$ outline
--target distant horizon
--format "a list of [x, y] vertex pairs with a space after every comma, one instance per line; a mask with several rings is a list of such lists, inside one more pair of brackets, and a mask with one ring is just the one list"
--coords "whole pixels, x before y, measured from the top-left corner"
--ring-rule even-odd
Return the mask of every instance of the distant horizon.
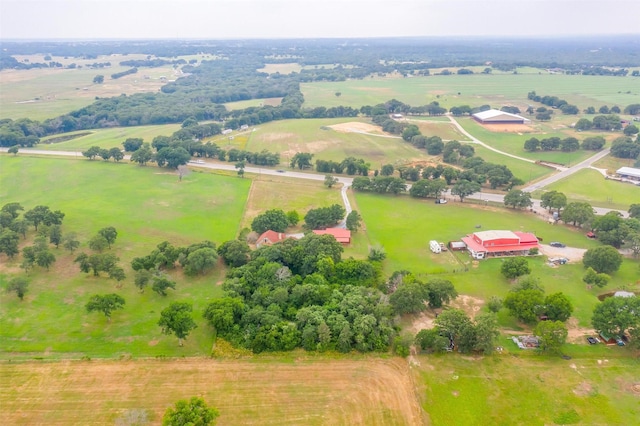
[[276, 41], [297, 40], [309, 41], [318, 40], [400, 40], [404, 39], [411, 40], [481, 40], [580, 40], [592, 40], [617, 38], [638, 37], [638, 34], [630, 33], [613, 33], [611, 34], [557, 34], [512, 36], [506, 35], [426, 35], [404, 36], [358, 36], [294, 37], [214, 37], [210, 38], [200, 37], [187, 37], [173, 38], [169, 37], [147, 38], [130, 37], [126, 38], [101, 38], [95, 37], [89, 38], [1, 38], [0, 43], [23, 42], [108, 42], [110, 41], [129, 42], [143, 41], [156, 42], [168, 41], [170, 42], [179, 41], [267, 41], [272, 40]]
[[550, 37], [604, 36], [619, 34], [640, 35], [637, 19], [640, 14], [640, 0], [609, 0], [606, 4], [596, 0], [304, 0], [0, 0], [0, 40], [160, 40], [333, 39], [416, 37]]

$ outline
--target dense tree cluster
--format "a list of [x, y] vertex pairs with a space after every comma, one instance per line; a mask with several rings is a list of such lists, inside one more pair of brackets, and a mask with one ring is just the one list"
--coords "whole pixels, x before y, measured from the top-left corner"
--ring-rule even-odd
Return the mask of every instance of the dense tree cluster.
[[550, 107], [559, 109], [565, 114], [570, 114], [574, 115], [579, 113], [580, 111], [578, 107], [570, 104], [566, 101], [555, 96], [540, 96], [534, 91], [528, 93], [527, 98], [530, 100], [541, 103]]
[[573, 307], [569, 299], [561, 292], [556, 293], [545, 296], [545, 292], [539, 284], [536, 278], [529, 276], [520, 280], [519, 284], [514, 286], [504, 300], [504, 305], [514, 317], [525, 323], [535, 323], [542, 318], [552, 321], [565, 321], [569, 318], [573, 311]]
[[406, 191], [407, 186], [404, 179], [390, 176], [377, 176], [372, 178], [366, 177], [357, 177], [353, 179], [352, 187], [354, 191], [368, 192], [385, 193], [398, 194]]
[[480, 352], [490, 355], [495, 349], [495, 344], [499, 335], [497, 319], [496, 315], [492, 313], [480, 313], [472, 321], [463, 310], [455, 309], [447, 309], [436, 318], [434, 328], [421, 330], [416, 336], [415, 341], [417, 347], [424, 351], [433, 352], [441, 352], [450, 351], [456, 348], [460, 353]]
[[137, 257], [132, 260], [131, 266], [134, 271], [146, 270], [151, 271], [165, 269], [174, 269], [178, 263], [183, 269], [186, 275], [191, 275], [204, 274], [214, 268], [217, 263], [218, 255], [215, 244], [210, 241], [206, 241], [192, 244], [186, 247], [176, 247], [166, 241], [161, 243], [148, 255], [141, 257]]
[[604, 215], [596, 217], [592, 222], [591, 226], [600, 241], [604, 244], [610, 245], [616, 248], [619, 248], [631, 242], [636, 238], [640, 238], [640, 219], [632, 217], [628, 218], [621, 217], [620, 213], [615, 210]]
[[535, 137], [532, 137], [524, 142], [524, 148], [526, 151], [533, 152], [540, 150], [545, 151], [560, 150], [564, 152], [570, 152], [577, 151], [581, 146], [579, 140], [573, 137], [569, 137], [562, 139], [558, 137], [552, 137], [539, 140]]
[[628, 136], [624, 136], [616, 139], [612, 142], [611, 151], [611, 155], [618, 158], [640, 159], [640, 140], [634, 140]]
[[364, 159], [352, 157], [348, 157], [341, 162], [337, 162], [330, 160], [316, 160], [316, 171], [323, 173], [331, 173], [340, 174], [345, 173], [350, 176], [357, 175], [368, 176], [370, 168], [370, 164], [365, 161]]
[[134, 74], [138, 72], [138, 69], [134, 67], [124, 71], [112, 74], [111, 77], [111, 79], [118, 79], [124, 77], [128, 75]]
[[332, 206], [326, 207], [322, 207], [314, 209], [310, 209], [304, 217], [305, 225], [308, 229], [322, 229], [333, 226], [345, 218], [346, 211], [345, 211], [344, 207], [338, 204], [333, 204]]
[[391, 319], [392, 309], [384, 300], [376, 286], [379, 281], [379, 271], [369, 262], [350, 259], [341, 260], [342, 247], [330, 236], [309, 235], [299, 240], [288, 240], [276, 245], [262, 248], [252, 253], [252, 260], [242, 266], [231, 270], [223, 285], [227, 297], [212, 302], [205, 311], [204, 315], [218, 335], [255, 352], [288, 350], [301, 346], [308, 350], [369, 351], [386, 350], [395, 334]]

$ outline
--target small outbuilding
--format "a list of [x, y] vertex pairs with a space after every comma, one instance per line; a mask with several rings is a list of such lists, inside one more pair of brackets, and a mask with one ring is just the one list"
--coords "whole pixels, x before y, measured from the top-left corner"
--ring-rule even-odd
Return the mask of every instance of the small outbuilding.
[[450, 250], [455, 251], [463, 251], [466, 249], [466, 245], [464, 242], [460, 241], [450, 241], [448, 244]]

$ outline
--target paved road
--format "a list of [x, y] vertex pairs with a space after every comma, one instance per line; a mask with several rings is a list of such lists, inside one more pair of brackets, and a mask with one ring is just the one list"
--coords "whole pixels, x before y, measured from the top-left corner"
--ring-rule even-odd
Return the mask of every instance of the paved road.
[[578, 171], [586, 168], [590, 168], [592, 164], [609, 154], [610, 150], [608, 148], [601, 151], [589, 158], [576, 165], [564, 170], [524, 188], [523, 191], [530, 192], [541, 189], [566, 177]]
[[[298, 179], [304, 179], [318, 181], [324, 181], [325, 175], [321, 174], [291, 170], [286, 170], [280, 173], [278, 170], [249, 166], [245, 167], [245, 173], [251, 173], [261, 175], [283, 176]], [[20, 154], [60, 156], [82, 158], [81, 152], [63, 151], [53, 151], [33, 149], [25, 149], [20, 151]], [[210, 162], [206, 162], [198, 164], [188, 163], [192, 167], [219, 170], [223, 170], [236, 172], [235, 165], [227, 163]], [[353, 182], [353, 178], [349, 177], [340, 176], [337, 181], [343, 185], [341, 192], [347, 215], [351, 210], [351, 206], [347, 197], [346, 192]], [[501, 194], [483, 193], [479, 192], [466, 198], [477, 200], [485, 200], [497, 203], [502, 203], [505, 197]], [[610, 211], [617, 211], [623, 214], [624, 218], [628, 216], [628, 212], [620, 210], [593, 207], [597, 214], [602, 215]], [[534, 204], [533, 209], [541, 214], [546, 214], [546, 210], [540, 206], [540, 200], [536, 199], [532, 199]], [[447, 195], [450, 200], [454, 198], [448, 190]], [[7, 152], [7, 148], [0, 148], [0, 152]], [[574, 167], [578, 167], [589, 160], [588, 160]], [[130, 159], [128, 155], [124, 159], [126, 160]], [[408, 190], [411, 185], [407, 185]]]

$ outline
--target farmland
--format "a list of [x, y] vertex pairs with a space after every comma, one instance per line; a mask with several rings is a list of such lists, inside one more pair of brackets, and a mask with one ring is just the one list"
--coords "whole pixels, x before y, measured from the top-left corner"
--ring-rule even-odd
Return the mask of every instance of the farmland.
[[[192, 169], [181, 181], [171, 169], [80, 158], [55, 159], [30, 156], [22, 147], [16, 156], [0, 154], [0, 205], [19, 201], [27, 210], [40, 204], [65, 213], [62, 234], [77, 233], [81, 246], [75, 253], [49, 245], [57, 260], [49, 270], [36, 266], [26, 272], [20, 267], [22, 256], [0, 256], [0, 424], [130, 424], [133, 417], [143, 415], [149, 423], [158, 424], [165, 409], [179, 399], [200, 396], [222, 413], [217, 424], [511, 425], [516, 424], [634, 424], [640, 416], [640, 371], [635, 348], [585, 344], [584, 335], [593, 333], [591, 317], [600, 295], [621, 289], [640, 292], [639, 260], [627, 256], [604, 289], [584, 285], [585, 268], [577, 258], [562, 266], [548, 266], [545, 255], [526, 258], [547, 294], [563, 291], [575, 307], [567, 326], [571, 338], [560, 351], [570, 359], [517, 350], [509, 336], [533, 332], [503, 308], [497, 314], [501, 335], [495, 343], [499, 348], [493, 355], [423, 354], [414, 345], [405, 359], [391, 341], [384, 353], [336, 353], [333, 345], [329, 350], [252, 353], [223, 341], [202, 315], [207, 304], [225, 295], [222, 284], [230, 271], [221, 258], [207, 275], [187, 276], [179, 266], [162, 270], [177, 286], [165, 296], [135, 288], [131, 259], [147, 254], [164, 240], [181, 247], [207, 239], [219, 244], [243, 234], [257, 215], [269, 209], [297, 210], [302, 221], [289, 232], [303, 232], [302, 219], [309, 209], [341, 203], [340, 184], [329, 189], [319, 180], [294, 179], [288, 163], [297, 152], [313, 153], [313, 161], [364, 158], [372, 172], [384, 165], [434, 165], [443, 161], [373, 124], [368, 116], [306, 119], [314, 107], [374, 105], [394, 98], [415, 106], [435, 102], [447, 108], [461, 104], [528, 107], [527, 92], [557, 96], [580, 107], [640, 103], [637, 77], [562, 75], [531, 67], [482, 74], [486, 66], [474, 65], [472, 75], [435, 75], [446, 68], [431, 69], [432, 76], [404, 78], [395, 70], [340, 82], [341, 70], [363, 66], [333, 63], [325, 51], [297, 50], [290, 57], [277, 47], [271, 52], [247, 49], [235, 57], [233, 48], [221, 43], [214, 48], [221, 56], [203, 53], [173, 57], [196, 60], [225, 58], [238, 81], [206, 80], [215, 75], [176, 66], [141, 68], [138, 73], [112, 81], [108, 75], [130, 68], [117, 65], [104, 69], [88, 69], [91, 62], [145, 59], [147, 55], [114, 55], [91, 59], [52, 57], [66, 66], [75, 62], [81, 69], [0, 70], [1, 118], [49, 119], [91, 104], [95, 98], [158, 92], [165, 82], [193, 72], [199, 81], [216, 81], [208, 87], [169, 85], [186, 93], [174, 107], [202, 103], [199, 117], [212, 117], [216, 99], [253, 99], [224, 103], [230, 114], [221, 116], [219, 124], [234, 129], [233, 133], [202, 138], [200, 142], [255, 152], [266, 150], [280, 154], [279, 174], [246, 173], [243, 180], [235, 172]], [[531, 232], [548, 241], [562, 241], [572, 250], [599, 247], [602, 242], [586, 238], [584, 229], [547, 223], [540, 214], [469, 200], [436, 204], [432, 200], [348, 191], [347, 196], [364, 221], [341, 257], [366, 259], [371, 246], [383, 246], [387, 259], [371, 266], [386, 279], [395, 271], [411, 271], [421, 280], [450, 279], [460, 296], [450, 304], [473, 315], [486, 312], [489, 297], [505, 297], [515, 284], [501, 274], [502, 259], [472, 260], [467, 253], [430, 253], [429, 239], [447, 243], [475, 231], [498, 229]], [[517, 130], [479, 125], [469, 117], [455, 118], [468, 132], [491, 147], [524, 158], [574, 165], [594, 152], [527, 152], [522, 148], [526, 138], [606, 136], [608, 147], [619, 132], [577, 132], [570, 127], [581, 115], [564, 115], [557, 111], [550, 122], [534, 122]], [[182, 127], [179, 117], [174, 124], [92, 129], [43, 137], [37, 149], [79, 151], [95, 146], [121, 149], [124, 139], [169, 136]], [[640, 199], [640, 188], [605, 179], [596, 170], [583, 170], [544, 189], [562, 191], [571, 200], [624, 210]], [[88, 240], [107, 225], [118, 229], [117, 241], [107, 252], [116, 255], [127, 276], [124, 282], [81, 272], [74, 258], [89, 250]], [[192, 303], [196, 327], [180, 347], [177, 338], [160, 333], [159, 312], [176, 300]], [[529, 183], [550, 174], [550, 169], [473, 144], [476, 155], [492, 163], [505, 165], [518, 177]], [[407, 116], [425, 135], [464, 141], [466, 137], [444, 116]], [[439, 309], [429, 309], [422, 313], [397, 315], [391, 324], [401, 336], [432, 326]], [[84, 305], [92, 294], [119, 293], [127, 302], [108, 319], [100, 313], [88, 313]], [[4, 291], [10, 279], [26, 275], [30, 285], [24, 300]], [[612, 171], [633, 161], [606, 158], [594, 165]], [[332, 281], [330, 258], [324, 258], [327, 277], [315, 274], [306, 285]], [[263, 79], [242, 74], [265, 62]], [[21, 249], [35, 241], [33, 226], [19, 243]], [[327, 70], [311, 83], [301, 70]], [[43, 55], [19, 55], [18, 61], [43, 62]], [[154, 110], [151, 104], [130, 110], [148, 116]], [[294, 310], [282, 317], [283, 328], [293, 324]], [[82, 118], [89, 128], [100, 119], [97, 115]], [[96, 74], [105, 74], [104, 84], [91, 83]], [[375, 299], [384, 302], [389, 296], [375, 291]], [[261, 311], [286, 309], [274, 303]], [[185, 131], [187, 142], [200, 138]], [[290, 110], [280, 115], [282, 99]], [[268, 301], [275, 295], [254, 293]], [[350, 48], [346, 43], [341, 57], [346, 58]], [[254, 106], [256, 113], [239, 111]]]
[[[613, 105], [623, 106], [638, 102], [640, 98], [640, 91], [631, 77], [586, 76], [551, 74], [541, 70], [539, 74], [513, 74], [433, 75], [426, 77], [403, 78], [399, 76], [342, 82], [326, 82], [304, 83], [301, 88], [305, 98], [305, 106], [310, 107], [322, 106], [329, 107], [341, 105], [356, 107], [381, 103], [393, 98], [412, 105], [423, 105], [437, 100], [444, 108], [460, 105], [478, 106], [482, 104], [489, 104], [498, 108], [504, 105], [516, 105], [523, 111], [530, 102], [527, 98], [527, 93], [532, 90], [542, 95], [547, 94], [557, 96], [584, 109], [588, 106]], [[335, 92], [342, 92], [340, 97], [335, 96]]]

